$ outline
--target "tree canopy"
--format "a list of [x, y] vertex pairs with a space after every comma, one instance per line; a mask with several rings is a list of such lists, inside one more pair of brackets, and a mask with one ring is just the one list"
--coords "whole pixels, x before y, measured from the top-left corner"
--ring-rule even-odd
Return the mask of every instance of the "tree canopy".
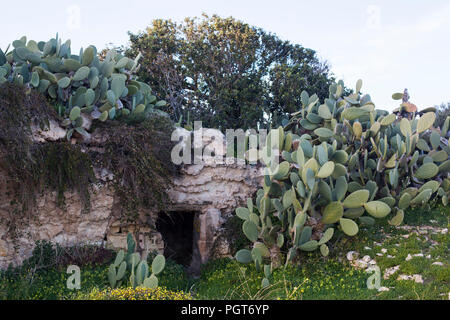
[[168, 102], [168, 111], [175, 121], [202, 120], [204, 126], [222, 129], [231, 128], [247, 128], [266, 127], [270, 123], [274, 126], [278, 125], [300, 106], [300, 93], [304, 90], [317, 93], [321, 99], [328, 96], [328, 88], [333, 79], [327, 63], [319, 60], [315, 51], [283, 40], [273, 34], [233, 18], [222, 18], [216, 15], [211, 16], [203, 15], [202, 18], [187, 18], [181, 23], [161, 19], [153, 20], [145, 32], [134, 34], [129, 32], [131, 44], [125, 54], [132, 56], [142, 52], [141, 68], [138, 74], [142, 81], [148, 82], [156, 94]]

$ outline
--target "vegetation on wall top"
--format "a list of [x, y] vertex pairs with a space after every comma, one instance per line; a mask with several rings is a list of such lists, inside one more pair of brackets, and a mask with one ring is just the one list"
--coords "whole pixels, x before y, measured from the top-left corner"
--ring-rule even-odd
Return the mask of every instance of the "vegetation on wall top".
[[[394, 113], [376, 109], [369, 95], [361, 93], [362, 83], [359, 79], [354, 94], [343, 96], [343, 82], [330, 85], [329, 97], [321, 103], [317, 95], [310, 95], [305, 91], [301, 93], [302, 105], [292, 116], [288, 125], [271, 131], [268, 136], [262, 159], [267, 165], [262, 187], [257, 193], [256, 202], [249, 198], [247, 207], [236, 208], [236, 215], [243, 220], [242, 231], [253, 244], [250, 249], [242, 249], [236, 253], [236, 260], [245, 263], [255, 262], [257, 269], [264, 269], [263, 287], [267, 287], [273, 270], [279, 267], [283, 256], [286, 265], [296, 260], [300, 251], [312, 251], [319, 249], [323, 256], [327, 256], [329, 252], [328, 242], [337, 234], [353, 237], [357, 234], [361, 225], [371, 225], [378, 219], [388, 218], [391, 225], [398, 226], [402, 223], [407, 207], [429, 207], [439, 202], [447, 206], [450, 194], [450, 148], [448, 144], [450, 117], [446, 118], [441, 127], [435, 127], [436, 108], [429, 108], [419, 112], [414, 104], [410, 103], [407, 92], [394, 94], [393, 99], [403, 101]], [[274, 168], [271, 164], [274, 155], [282, 157], [282, 162]]]
[[187, 17], [183, 23], [178, 24], [170, 20], [157, 19], [143, 32], [130, 35], [131, 46], [126, 51], [127, 56], [132, 57], [142, 52], [141, 69], [137, 72], [142, 81], [148, 82], [158, 95], [168, 101], [169, 107], [168, 111], [175, 122], [185, 122], [188, 118], [202, 121], [204, 127], [224, 129], [233, 128], [257, 128], [258, 123], [261, 127], [278, 126], [300, 105], [300, 93], [304, 90], [316, 92], [320, 98], [326, 98], [328, 94], [328, 87], [334, 80], [330, 73], [328, 65], [320, 61], [315, 51], [282, 40], [277, 36], [233, 18], [224, 18], [204, 15], [201, 19]]

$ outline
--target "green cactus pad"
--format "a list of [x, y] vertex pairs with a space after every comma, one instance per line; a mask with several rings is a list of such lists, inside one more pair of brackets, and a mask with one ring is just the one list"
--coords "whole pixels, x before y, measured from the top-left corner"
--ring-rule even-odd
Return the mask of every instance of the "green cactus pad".
[[333, 131], [330, 130], [326, 128], [322, 127], [323, 128], [318, 128], [314, 130], [314, 133], [318, 136], [322, 138], [329, 138], [333, 136], [334, 135]]
[[158, 287], [158, 278], [154, 275], [153, 274], [149, 276], [151, 277], [146, 278], [143, 283], [143, 287], [147, 288], [154, 289]]
[[397, 212], [395, 216], [390, 220], [388, 221], [390, 225], [395, 226], [400, 226], [403, 221], [404, 217], [404, 211], [402, 210], [397, 210]]
[[359, 190], [352, 193], [346, 197], [343, 203], [344, 207], [350, 209], [362, 207], [369, 199], [370, 194], [368, 190]]
[[326, 243], [333, 237], [334, 233], [334, 228], [328, 228], [323, 235], [318, 244], [321, 245], [325, 244]]
[[415, 176], [416, 178], [421, 179], [428, 179], [432, 178], [437, 175], [439, 171], [439, 167], [436, 164], [432, 163], [425, 163], [416, 171]]
[[249, 250], [245, 249], [242, 249], [238, 251], [235, 256], [236, 260], [241, 263], [247, 264], [253, 261], [252, 258], [251, 253]]
[[315, 251], [318, 247], [319, 246], [317, 241], [315, 240], [311, 240], [299, 245], [299, 249], [303, 251], [312, 252], [310, 251]]
[[391, 209], [386, 203], [379, 201], [373, 201], [364, 204], [364, 207], [369, 214], [376, 218], [383, 218], [387, 216], [391, 211]]
[[244, 233], [249, 240], [253, 242], [256, 242], [258, 238], [258, 231], [257, 227], [253, 221], [248, 220], [243, 223], [243, 227], [242, 228]]
[[335, 166], [334, 162], [330, 161], [328, 161], [322, 166], [317, 174], [317, 177], [322, 179], [327, 178], [333, 173]]
[[320, 244], [320, 251], [322, 255], [322, 256], [327, 257], [329, 253], [329, 249], [327, 245], [326, 244], [322, 244], [321, 246]]
[[344, 210], [343, 205], [339, 202], [330, 202], [325, 208], [322, 217], [322, 222], [325, 224], [332, 224], [337, 222], [342, 218]]
[[125, 255], [124, 251], [122, 249], [117, 253], [116, 258], [114, 262], [114, 266], [117, 267], [119, 267], [122, 262], [123, 262]]
[[254, 244], [254, 248], [257, 248], [263, 257], [270, 257], [270, 253], [267, 247], [261, 242], [255, 242]]
[[76, 72], [73, 77], [73, 81], [80, 81], [86, 79], [88, 76], [90, 71], [89, 67], [85, 66], [84, 66], [80, 68], [76, 71]]
[[359, 229], [357, 224], [352, 220], [344, 218], [341, 218], [340, 221], [340, 225], [344, 233], [349, 236], [354, 236], [358, 233]]
[[410, 205], [413, 206], [421, 205], [427, 202], [430, 198], [433, 192], [431, 189], [426, 189], [421, 192], [412, 200], [411, 199]]
[[417, 133], [421, 133], [429, 129], [433, 124], [435, 122], [436, 116], [434, 112], [429, 112], [425, 114], [418, 120], [417, 127]]
[[246, 208], [242, 207], [240, 207], [236, 209], [236, 215], [243, 220], [248, 220], [250, 215], [250, 211]]

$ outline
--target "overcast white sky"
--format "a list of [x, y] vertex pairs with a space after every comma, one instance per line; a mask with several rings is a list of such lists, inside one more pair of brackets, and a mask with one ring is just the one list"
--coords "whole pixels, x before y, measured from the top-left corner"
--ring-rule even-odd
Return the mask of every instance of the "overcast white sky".
[[58, 31], [61, 38], [72, 40], [72, 51], [77, 52], [81, 46], [96, 45], [99, 49], [110, 43], [122, 45], [128, 42], [127, 30], [135, 33], [144, 29], [154, 18], [165, 18], [180, 21], [189, 16], [200, 16], [202, 12], [219, 15], [225, 17], [232, 16], [276, 34], [284, 39], [316, 50], [321, 58], [329, 62], [335, 75], [349, 86], [354, 84], [359, 77], [364, 80], [363, 91], [371, 95], [378, 108], [391, 110], [397, 106], [397, 102], [391, 100], [391, 94], [408, 88], [413, 102], [417, 104], [419, 109], [450, 101], [450, 1], [438, 0], [371, 0], [312, 1], [296, 0], [238, 0], [140, 1], [136, 0], [106, 1], [59, 1], [7, 1], [2, 4], [2, 16], [0, 24], [0, 47], [4, 50], [8, 44], [24, 35], [38, 41], [51, 39]]

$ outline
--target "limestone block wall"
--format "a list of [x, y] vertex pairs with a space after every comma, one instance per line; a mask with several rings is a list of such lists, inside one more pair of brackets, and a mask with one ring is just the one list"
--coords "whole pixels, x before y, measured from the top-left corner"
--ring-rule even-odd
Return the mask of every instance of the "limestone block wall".
[[[82, 213], [82, 203], [76, 192], [65, 192], [66, 208], [62, 209], [57, 206], [55, 193], [50, 191], [42, 195], [36, 195], [37, 203], [31, 219], [17, 230], [17, 235], [14, 239], [6, 232], [8, 221], [12, 212], [11, 199], [5, 191], [8, 182], [4, 174], [0, 173], [0, 268], [6, 268], [9, 264], [18, 265], [31, 254], [37, 240], [46, 240], [63, 245], [85, 244], [87, 243], [102, 244], [114, 249], [126, 248], [126, 237], [128, 232], [133, 232], [144, 252], [158, 251], [164, 253], [164, 242], [162, 236], [154, 227], [142, 223], [132, 224], [122, 224], [115, 215], [116, 206], [114, 192], [107, 182], [97, 184], [93, 186], [94, 191], [91, 195], [91, 210], [87, 213]], [[221, 165], [210, 164], [206, 165], [189, 165], [182, 168], [182, 175], [174, 180], [173, 186], [168, 192], [171, 201], [167, 205], [167, 211], [196, 212], [192, 265], [194, 268], [208, 260], [223, 223], [234, 211], [237, 206], [245, 204], [246, 199], [255, 193], [260, 182], [259, 168], [253, 166]], [[143, 214], [149, 214], [155, 219], [159, 212], [143, 212]], [[226, 254], [227, 247], [221, 246], [222, 254]]]

